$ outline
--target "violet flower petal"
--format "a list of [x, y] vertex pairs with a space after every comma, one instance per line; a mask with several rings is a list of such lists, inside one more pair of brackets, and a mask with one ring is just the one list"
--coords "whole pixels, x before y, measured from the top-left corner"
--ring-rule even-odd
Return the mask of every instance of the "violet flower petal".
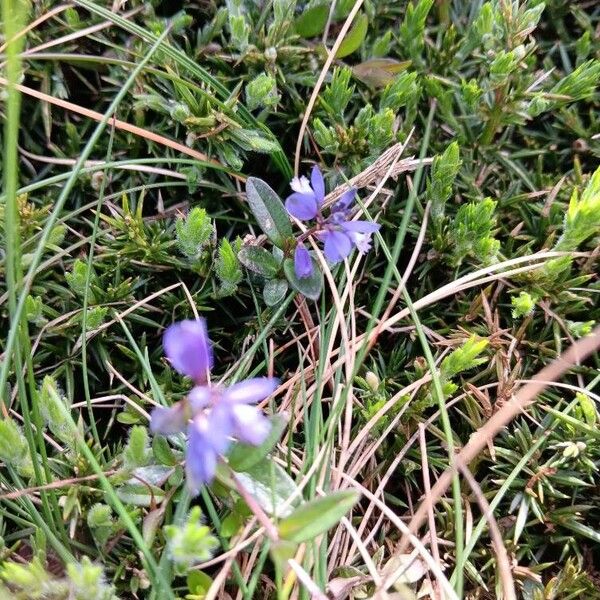
[[203, 409], [208, 407], [211, 401], [213, 393], [211, 388], [207, 386], [195, 386], [188, 395], [188, 400], [194, 415]]
[[296, 193], [289, 195], [285, 202], [285, 206], [288, 213], [294, 217], [302, 221], [312, 220], [318, 214], [318, 208], [317, 201], [314, 194]]
[[217, 403], [207, 416], [203, 415], [208, 425], [208, 431], [206, 434], [207, 439], [206, 443], [212, 447], [218, 454], [224, 454], [229, 446], [233, 435], [235, 426], [230, 407], [222, 403]]
[[356, 188], [351, 188], [343, 193], [339, 200], [334, 204], [332, 208], [332, 212], [347, 211], [353, 203], [355, 198], [356, 192]]
[[188, 445], [186, 453], [186, 481], [188, 488], [194, 494], [198, 492], [201, 485], [210, 483], [214, 477], [216, 470], [218, 455], [212, 447], [206, 443], [206, 438], [203, 432], [199, 431], [193, 422], [188, 429]]
[[242, 442], [256, 446], [258, 446], [264, 442], [269, 433], [271, 426], [270, 422], [257, 407], [242, 404], [236, 404], [231, 408], [231, 412], [234, 424], [234, 434], [236, 438]]
[[225, 453], [231, 441], [234, 423], [232, 416], [225, 411], [214, 409], [208, 415], [202, 414], [195, 417], [188, 427], [188, 445], [186, 453], [186, 474], [188, 487], [192, 490], [197, 491], [200, 485], [212, 482], [214, 476], [219, 455]]
[[197, 383], [205, 383], [213, 363], [212, 349], [208, 335], [205, 320], [201, 318], [197, 320], [185, 320], [174, 324], [167, 328], [163, 337], [163, 346], [167, 357], [173, 366], [178, 372], [191, 378]]
[[294, 255], [294, 269], [297, 278], [306, 278], [311, 276], [313, 272], [313, 264], [309, 253], [303, 244], [299, 243], [296, 247]]
[[309, 181], [304, 175], [300, 177], [294, 177], [290, 182], [290, 186], [294, 192], [298, 192], [302, 194], [314, 195], [314, 191]]
[[323, 202], [325, 194], [325, 186], [323, 177], [319, 168], [316, 164], [312, 169], [311, 176], [311, 185], [315, 196], [319, 206], [320, 207]]
[[277, 389], [279, 382], [278, 378], [261, 377], [244, 380], [229, 387], [225, 390], [221, 399], [223, 403], [232, 404], [252, 404], [264, 399], [269, 396]]
[[341, 224], [342, 229], [347, 232], [369, 233], [373, 233], [379, 230], [381, 226], [379, 224], [368, 221], [360, 220], [358, 221], [348, 221]]
[[182, 432], [184, 431], [189, 418], [186, 412], [186, 407], [184, 402], [179, 402], [169, 408], [157, 407], [152, 410], [150, 421], [150, 430], [154, 433], [165, 435], [170, 435]]
[[338, 231], [328, 231], [321, 234], [321, 237], [324, 241], [324, 252], [325, 256], [330, 263], [335, 264], [345, 259], [350, 254], [352, 247], [351, 239], [345, 233]]

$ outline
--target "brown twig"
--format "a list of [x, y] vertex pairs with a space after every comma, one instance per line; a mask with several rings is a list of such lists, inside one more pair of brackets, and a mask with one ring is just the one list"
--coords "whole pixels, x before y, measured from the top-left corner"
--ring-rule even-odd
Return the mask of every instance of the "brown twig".
[[[92, 481], [98, 479], [100, 475], [94, 474], [87, 476], [56, 481], [40, 486], [31, 487], [0, 495], [0, 501], [7, 500], [13, 500], [40, 491], [44, 491], [52, 489], [57, 489], [70, 486], [87, 481]], [[110, 470], [104, 473], [104, 476], [110, 476], [117, 472], [117, 470]]]

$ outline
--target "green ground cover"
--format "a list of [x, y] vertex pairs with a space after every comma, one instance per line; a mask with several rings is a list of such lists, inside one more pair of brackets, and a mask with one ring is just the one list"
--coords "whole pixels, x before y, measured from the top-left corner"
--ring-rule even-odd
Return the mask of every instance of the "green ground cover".
[[[599, 356], [600, 148], [600, 5], [594, 1], [312, 0], [97, 1], [3, 0], [0, 87], [3, 128], [0, 273], [0, 410], [0, 597], [10, 599], [390, 598], [551, 599], [600, 598]], [[262, 422], [254, 411], [244, 430], [211, 428], [198, 446], [183, 435], [154, 435], [149, 426], [155, 407], [186, 406], [193, 385], [205, 387], [204, 375], [191, 381], [162, 344], [163, 331], [175, 322], [205, 318], [215, 357], [211, 373], [214, 391], [256, 377], [277, 377], [279, 384], [258, 406], [270, 421], [270, 434], [245, 445]], [[315, 164], [324, 175], [325, 205], [305, 223], [291, 218], [285, 208], [293, 176], [309, 176]], [[213, 452], [220, 464], [208, 484], [190, 488], [190, 467], [200, 465], [206, 474], [209, 445], [225, 430], [236, 440]], [[366, 222], [369, 234], [344, 229], [351, 218]], [[357, 192], [348, 211], [338, 203], [351, 185]], [[200, 360], [181, 340], [187, 362]], [[537, 389], [529, 382], [544, 368]], [[302, 265], [297, 248], [310, 253]]]

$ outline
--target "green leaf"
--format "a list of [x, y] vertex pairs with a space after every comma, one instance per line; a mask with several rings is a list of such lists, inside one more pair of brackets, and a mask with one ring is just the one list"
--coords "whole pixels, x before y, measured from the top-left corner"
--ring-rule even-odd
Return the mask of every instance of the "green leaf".
[[281, 200], [277, 194], [261, 179], [250, 177], [246, 183], [246, 190], [248, 203], [259, 225], [264, 232], [275, 245], [281, 248], [284, 246], [286, 239], [292, 237], [292, 229], [289, 217]]
[[205, 595], [208, 591], [213, 581], [211, 577], [202, 571], [196, 570], [191, 570], [187, 576], [187, 582], [188, 590], [190, 593], [200, 597]]
[[133, 476], [127, 483], [133, 484], [135, 483], [139, 483], [161, 487], [168, 479], [172, 472], [172, 468], [164, 465], [148, 465], [150, 466], [139, 467], [132, 472]]
[[351, 490], [334, 492], [324, 497], [315, 499], [300, 506], [290, 515], [280, 521], [278, 528], [279, 534], [283, 539], [299, 543], [310, 540], [325, 532], [340, 521], [343, 516], [355, 506], [359, 498], [359, 494]]
[[368, 28], [368, 18], [365, 14], [361, 14], [357, 19], [353, 26], [341, 44], [336, 54], [336, 58], [342, 58], [351, 54], [360, 48], [366, 36]]
[[269, 279], [275, 277], [279, 270], [279, 264], [276, 258], [264, 248], [257, 246], [243, 246], [238, 253], [238, 258], [243, 265], [250, 270]]
[[154, 457], [160, 464], [168, 466], [175, 466], [178, 462], [165, 437], [159, 436], [154, 436], [152, 443], [152, 449]]
[[130, 469], [137, 467], [143, 467], [148, 463], [149, 457], [149, 451], [148, 447], [149, 443], [147, 430], [144, 426], [136, 425], [131, 430], [129, 439], [123, 453], [124, 464], [125, 468]]
[[262, 135], [259, 131], [246, 129], [232, 129], [230, 135], [237, 143], [241, 147], [245, 150], [264, 153], [276, 153], [279, 147], [278, 142], [277, 142]]
[[307, 278], [298, 278], [295, 273], [294, 262], [291, 258], [284, 261], [284, 271], [287, 278], [292, 287], [306, 297], [313, 300], [317, 300], [320, 295], [322, 287], [322, 276], [318, 264], [314, 258], [311, 258], [313, 266], [313, 274]]
[[384, 57], [368, 60], [352, 67], [352, 71], [355, 77], [368, 85], [375, 87], [384, 87], [392, 83], [400, 72], [404, 71], [411, 65], [411, 61], [406, 61], [400, 62], [394, 59]]
[[227, 296], [236, 292], [238, 284], [242, 281], [243, 276], [236, 253], [238, 244], [237, 239], [233, 245], [225, 238], [222, 238], [218, 251], [218, 255], [214, 265], [215, 271], [220, 282], [219, 293], [220, 296]]
[[270, 545], [269, 551], [270, 551], [271, 558], [278, 567], [283, 570], [287, 564], [287, 560], [294, 558], [298, 548], [296, 543], [280, 539]]
[[219, 532], [221, 536], [225, 538], [229, 538], [236, 534], [239, 531], [243, 524], [243, 517], [237, 512], [233, 511], [222, 520], [220, 530]]
[[178, 248], [183, 255], [190, 259], [197, 259], [200, 255], [204, 247], [209, 243], [214, 230], [214, 227], [204, 208], [194, 207], [185, 218], [179, 218], [176, 223], [176, 239]]
[[440, 370], [445, 379], [450, 379], [465, 371], [487, 362], [488, 358], [479, 358], [479, 356], [485, 349], [489, 342], [487, 339], [473, 335], [459, 347], [455, 349], [452, 353], [445, 357], [441, 364]]
[[256, 446], [240, 443], [234, 444], [228, 456], [229, 465], [236, 471], [247, 471], [263, 460], [276, 444], [285, 428], [287, 424], [286, 419], [281, 415], [274, 415], [268, 418], [271, 423], [271, 429], [268, 436], [260, 446]]
[[323, 107], [337, 122], [344, 122], [344, 113], [353, 96], [355, 86], [351, 85], [352, 71], [349, 67], [335, 67], [330, 82], [326, 87], [321, 94], [320, 101]]
[[145, 485], [140, 483], [134, 484], [126, 484], [116, 490], [116, 493], [119, 499], [126, 504], [137, 506], [149, 507], [153, 504], [159, 504], [164, 498], [165, 492], [158, 487]]
[[588, 425], [595, 426], [597, 419], [597, 411], [596, 407], [594, 403], [589, 396], [580, 392], [576, 392], [576, 397], [580, 409], [584, 418]]
[[135, 424], [140, 423], [141, 419], [139, 414], [126, 411], [123, 411], [117, 415], [116, 420], [120, 423], [127, 425], [131, 425]]
[[273, 279], [266, 282], [263, 291], [263, 296], [266, 304], [270, 307], [276, 306], [283, 300], [288, 289], [288, 285], [287, 281], [279, 279]]
[[[279, 517], [285, 517], [291, 514], [294, 508], [300, 501], [300, 497], [297, 493], [297, 487], [295, 483], [284, 469], [269, 458], [265, 458], [251, 468], [244, 472], [237, 473], [237, 479], [267, 513]], [[284, 505], [293, 494], [297, 494], [292, 502]]]
[[322, 4], [321, 5], [315, 6], [303, 11], [303, 13], [294, 21], [294, 27], [297, 34], [304, 38], [311, 38], [316, 36], [323, 32], [326, 25], [329, 13], [329, 4]]
[[193, 563], [207, 560], [211, 557], [213, 552], [218, 546], [218, 540], [213, 536], [209, 527], [203, 524], [201, 510], [197, 505], [192, 508], [184, 524], [173, 524], [164, 526], [163, 530], [167, 543], [167, 548], [177, 573], [182, 575], [186, 573]]

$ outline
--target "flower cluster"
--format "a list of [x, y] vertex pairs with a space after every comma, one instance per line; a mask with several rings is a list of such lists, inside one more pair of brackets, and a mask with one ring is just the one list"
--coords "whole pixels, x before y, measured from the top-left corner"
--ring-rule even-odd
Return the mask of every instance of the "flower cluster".
[[[315, 165], [312, 170], [310, 182], [305, 176], [292, 179], [290, 186], [294, 192], [286, 199], [285, 206], [290, 215], [302, 221], [316, 220], [316, 226], [309, 231], [324, 244], [324, 255], [330, 263], [335, 264], [345, 259], [355, 246], [362, 254], [371, 248], [371, 237], [381, 226], [369, 221], [351, 220], [351, 208], [356, 192], [354, 187], [345, 192], [333, 206], [328, 216], [323, 218], [322, 211], [325, 194], [324, 180], [320, 169]], [[298, 278], [311, 277], [313, 270], [312, 261], [301, 236], [295, 249], [294, 260], [295, 273]]]
[[265, 441], [270, 429], [270, 422], [254, 404], [272, 394], [278, 386], [278, 380], [274, 378], [252, 378], [227, 387], [209, 386], [209, 376], [213, 363], [213, 354], [204, 319], [188, 320], [173, 324], [164, 332], [163, 345], [167, 358], [178, 372], [191, 378], [196, 384], [187, 397], [170, 408], [156, 407], [151, 416], [151, 428], [153, 432], [165, 435], [187, 432], [188, 442], [186, 453], [186, 478], [189, 489], [196, 493], [200, 485], [210, 482], [214, 477], [219, 457], [225, 453], [233, 439], [253, 445], [259, 445]]

